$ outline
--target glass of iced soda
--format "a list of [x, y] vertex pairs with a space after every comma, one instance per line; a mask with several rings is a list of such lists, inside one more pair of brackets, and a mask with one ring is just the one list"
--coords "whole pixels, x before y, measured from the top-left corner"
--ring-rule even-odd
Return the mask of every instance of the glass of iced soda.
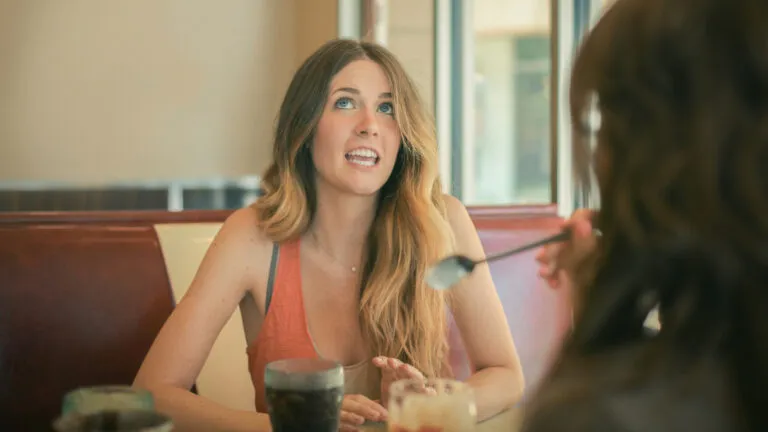
[[265, 372], [265, 383], [266, 399], [273, 432], [337, 432], [339, 428], [341, 407], [344, 394], [344, 382], [343, 367], [338, 363], [317, 358], [278, 360], [267, 365]]

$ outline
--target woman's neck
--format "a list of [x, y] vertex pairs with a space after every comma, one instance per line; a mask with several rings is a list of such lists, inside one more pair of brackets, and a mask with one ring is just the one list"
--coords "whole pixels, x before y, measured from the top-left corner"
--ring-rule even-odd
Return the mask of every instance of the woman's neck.
[[309, 228], [308, 235], [312, 244], [339, 264], [356, 268], [362, 264], [364, 250], [369, 232], [375, 216], [377, 201], [377, 196], [358, 196], [318, 190], [317, 201], [317, 206], [313, 221]]

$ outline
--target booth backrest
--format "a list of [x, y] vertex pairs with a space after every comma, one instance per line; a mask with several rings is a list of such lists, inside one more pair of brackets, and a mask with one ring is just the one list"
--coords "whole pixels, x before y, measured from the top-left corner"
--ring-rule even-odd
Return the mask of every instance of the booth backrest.
[[[202, 369], [197, 377], [196, 388], [199, 394], [229, 408], [241, 410], [254, 410], [254, 391], [249, 374], [246, 351], [247, 343], [240, 310], [236, 309], [219, 334]], [[202, 223], [164, 223], [155, 225], [175, 299], [177, 303], [183, 299], [210, 244], [221, 226], [221, 221]]]
[[108, 384], [130, 384], [155, 336], [175, 305], [163, 255], [154, 225], [163, 222], [181, 223], [213, 220], [221, 221], [229, 212], [130, 212], [78, 213], [0, 214], [0, 430], [51, 430], [51, 421], [60, 413], [63, 394], [75, 387]]
[[0, 430], [50, 430], [51, 419], [60, 411], [63, 393], [79, 386], [106, 384], [130, 384], [149, 346], [173, 307], [171, 292], [156, 235], [152, 227], [66, 226], [0, 227], [0, 375]]
[[[529, 251], [491, 264], [490, 268], [493, 279], [517, 347], [527, 384], [528, 393], [538, 383], [548, 367], [558, 348], [563, 335], [571, 325], [570, 305], [565, 293], [550, 289], [537, 275], [537, 266], [534, 256], [537, 251]], [[555, 232], [559, 228], [560, 219], [552, 216], [484, 222], [479, 216], [476, 222], [486, 253], [494, 253], [538, 240]]]
[[[193, 211], [176, 213], [160, 212], [126, 212], [0, 215], [0, 430], [50, 430], [51, 420], [58, 415], [64, 393], [79, 386], [107, 384], [130, 384], [154, 337], [175, 304], [182, 296], [219, 224], [227, 217], [229, 211]], [[517, 345], [529, 389], [540, 379], [569, 322], [568, 305], [559, 294], [545, 288], [537, 277], [532, 251], [491, 265], [491, 272]], [[201, 393], [235, 409], [250, 406], [252, 397], [245, 361], [245, 342], [239, 317], [232, 318], [214, 349], [196, 386]], [[559, 221], [552, 208], [541, 208], [510, 215], [481, 210], [471, 212], [485, 247], [489, 253], [537, 239], [555, 230]], [[467, 376], [471, 370], [455, 327], [451, 329], [452, 362], [459, 376]]]

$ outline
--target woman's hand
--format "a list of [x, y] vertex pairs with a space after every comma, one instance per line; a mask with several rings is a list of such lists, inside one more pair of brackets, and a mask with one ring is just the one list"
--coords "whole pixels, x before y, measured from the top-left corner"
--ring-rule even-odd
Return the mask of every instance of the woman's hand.
[[385, 421], [387, 418], [387, 410], [378, 403], [362, 395], [356, 394], [354, 395], [345, 395], [342, 404], [340, 422], [340, 431], [359, 431], [358, 427], [362, 425], [366, 420], [373, 421]]
[[563, 223], [562, 228], [569, 228], [573, 231], [570, 241], [547, 245], [540, 249], [536, 256], [536, 261], [540, 263], [538, 275], [546, 280], [549, 286], [554, 289], [570, 289], [572, 284], [572, 271], [574, 266], [581, 262], [585, 256], [594, 250], [596, 243], [595, 236], [593, 232], [592, 219], [595, 211], [587, 209], [578, 209], [569, 219]]
[[381, 369], [382, 374], [381, 385], [381, 397], [382, 405], [387, 406], [389, 399], [389, 392], [391, 384], [396, 381], [406, 379], [416, 379], [425, 380], [424, 375], [416, 368], [397, 359], [381, 356], [373, 358], [373, 364]]

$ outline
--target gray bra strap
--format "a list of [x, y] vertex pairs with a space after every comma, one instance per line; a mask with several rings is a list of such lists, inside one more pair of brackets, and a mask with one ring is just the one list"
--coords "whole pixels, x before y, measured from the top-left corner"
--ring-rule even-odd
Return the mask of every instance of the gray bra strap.
[[276, 273], [276, 269], [279, 255], [279, 245], [276, 243], [274, 243], [270, 266], [268, 279], [266, 292], [265, 307], [265, 317], [269, 308], [272, 297]]

